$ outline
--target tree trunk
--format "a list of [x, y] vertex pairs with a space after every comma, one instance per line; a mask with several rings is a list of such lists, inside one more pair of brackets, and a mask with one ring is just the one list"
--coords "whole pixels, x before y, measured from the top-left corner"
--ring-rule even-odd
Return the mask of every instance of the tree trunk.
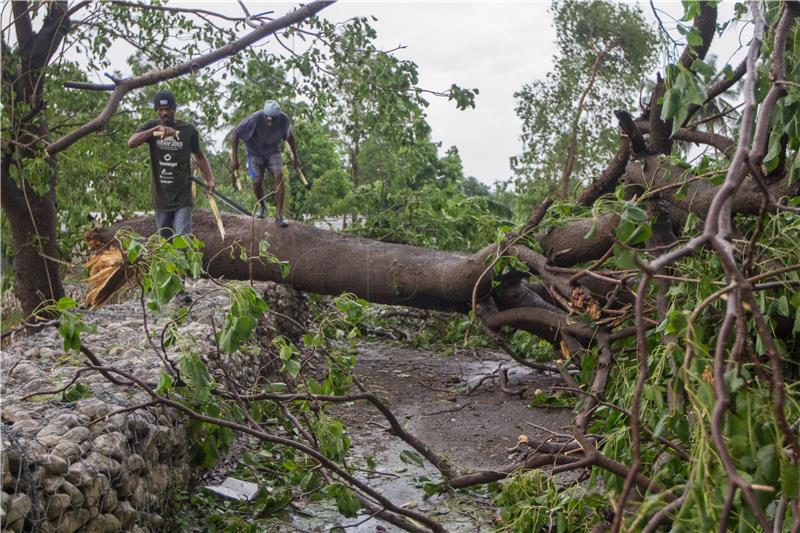
[[57, 263], [47, 258], [57, 258], [59, 254], [57, 243], [55, 212], [54, 173], [51, 180], [51, 186], [46, 194], [39, 196], [27, 182], [24, 189], [18, 187], [9, 176], [10, 163], [5, 156], [2, 167], [2, 189], [0, 193], [3, 208], [9, 219], [15, 253], [14, 264], [16, 287], [16, 294], [26, 315], [32, 314], [41, 303], [48, 300], [57, 300], [64, 296]]
[[[474, 308], [478, 311], [478, 319], [488, 328], [498, 330], [506, 326], [527, 331], [557, 345], [566, 334], [586, 346], [595, 341], [595, 327], [578, 322], [566, 312], [563, 302], [576, 298], [579, 307], [593, 302], [601, 306], [617, 284], [587, 277], [572, 284], [566, 276], [549, 271], [544, 257], [524, 246], [500, 246], [502, 256], [514, 255], [530, 268], [530, 273], [513, 271], [495, 278], [492, 261], [498, 254], [498, 245], [491, 245], [471, 255], [466, 255], [365, 239], [296, 223], [282, 229], [270, 221], [228, 213], [221, 214], [227, 238], [222, 242], [213, 216], [207, 210], [194, 210], [193, 225], [195, 236], [204, 243], [204, 269], [209, 276], [227, 279], [272, 281], [285, 284], [301, 291], [332, 295], [352, 293], [371, 302], [427, 309], [466, 312]], [[156, 233], [152, 217], [142, 217], [118, 223], [107, 229], [95, 231], [87, 236], [88, 245], [99, 254], [108, 246], [114, 246], [118, 230], [126, 228], [146, 237]], [[89, 291], [101, 296], [93, 298], [89, 305], [101, 305], [124, 280], [121, 269], [111, 276], [104, 270]], [[280, 266], [256, 256], [262, 238], [269, 243], [269, 252], [279, 260], [288, 262], [292, 270], [286, 279], [282, 277]], [[549, 289], [535, 295], [538, 287], [526, 284], [530, 274], [539, 277], [551, 290], [559, 293], [560, 303], [555, 306]], [[123, 253], [113, 260], [97, 262], [104, 266], [125, 258]], [[241, 259], [243, 248], [251, 259]], [[617, 298], [617, 305], [623, 305], [625, 298]]]
[[[46, 300], [56, 300], [64, 295], [55, 258], [59, 256], [56, 227], [55, 188], [58, 166], [54, 155], [44, 156], [44, 147], [50, 143], [50, 134], [44, 111], [43, 89], [46, 78], [45, 68], [71, 26], [66, 1], [50, 2], [39, 31], [34, 33], [29, 2], [12, 2], [13, 19], [20, 56], [4, 61], [2, 73], [4, 87], [8, 92], [4, 99], [4, 112], [11, 125], [8, 129], [12, 137], [2, 147], [2, 171], [0, 195], [3, 209], [9, 218], [15, 255], [16, 294], [26, 314], [31, 314]], [[25, 175], [21, 161], [44, 157], [48, 167], [40, 176]], [[46, 192], [38, 194], [32, 183], [47, 184]], [[18, 179], [11, 179], [12, 165], [18, 173]], [[9, 48], [4, 41], [3, 52]]]
[[[398, 244], [391, 244], [333, 232], [294, 222], [285, 228], [279, 228], [273, 222], [229, 213], [221, 213], [227, 239], [222, 241], [212, 215], [207, 210], [194, 210], [193, 215], [194, 234], [204, 243], [204, 266], [209, 275], [230, 279], [272, 281], [288, 284], [295, 289], [314, 293], [337, 295], [348, 291], [371, 302], [441, 310], [466, 311], [471, 307], [473, 287], [486, 267], [485, 260], [489, 252], [485, 250], [469, 256]], [[109, 228], [95, 233], [89, 237], [90, 243], [104, 244], [112, 241], [119, 228], [128, 227], [145, 237], [156, 233], [153, 217], [143, 217], [121, 222]], [[258, 241], [267, 239], [270, 252], [282, 261], [288, 261], [292, 269], [287, 279], [283, 279], [279, 265], [261, 260], [241, 261], [239, 245], [248, 250], [258, 250]], [[484, 276], [477, 293], [479, 298], [487, 295], [491, 276]]]

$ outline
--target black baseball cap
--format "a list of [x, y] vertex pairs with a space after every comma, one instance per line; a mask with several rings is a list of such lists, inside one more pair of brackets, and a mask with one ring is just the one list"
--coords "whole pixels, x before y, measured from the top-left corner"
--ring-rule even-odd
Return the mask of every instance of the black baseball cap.
[[172, 109], [176, 109], [176, 100], [174, 95], [171, 91], [167, 90], [160, 90], [155, 93], [154, 98], [154, 108], [157, 109], [160, 107], [168, 107]]

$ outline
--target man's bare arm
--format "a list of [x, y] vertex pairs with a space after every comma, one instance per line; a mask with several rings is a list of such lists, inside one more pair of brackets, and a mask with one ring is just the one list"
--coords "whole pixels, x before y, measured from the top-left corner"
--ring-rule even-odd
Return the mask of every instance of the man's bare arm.
[[168, 126], [158, 125], [151, 128], [135, 133], [128, 139], [128, 148], [134, 148], [144, 143], [158, 131], [163, 136], [174, 136], [176, 132], [175, 129]]
[[234, 130], [231, 137], [231, 171], [236, 172], [239, 166], [238, 155], [239, 140], [238, 136]]
[[203, 151], [201, 149], [195, 156], [198, 167], [206, 182], [206, 191], [210, 192], [215, 186], [215, 180], [211, 169], [210, 164]]

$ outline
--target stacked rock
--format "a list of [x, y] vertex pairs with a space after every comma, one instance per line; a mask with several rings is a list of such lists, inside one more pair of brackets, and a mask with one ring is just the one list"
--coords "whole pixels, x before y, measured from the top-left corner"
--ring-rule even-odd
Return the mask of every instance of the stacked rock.
[[141, 410], [131, 413], [115, 413], [120, 407], [97, 398], [80, 399], [70, 408], [58, 413], [51, 403], [34, 406], [12, 403], [3, 407], [2, 448], [2, 521], [5, 531], [34, 531], [68, 533], [76, 531], [158, 531], [164, 523], [163, 515], [171, 488], [188, 486], [192, 473], [187, 458], [186, 431], [177, 417], [161, 409]]
[[[29, 336], [17, 336], [0, 353], [3, 390], [0, 431], [2, 450], [2, 495], [0, 499], [0, 533], [27, 531], [55, 532], [162, 531], [174, 490], [190, 487], [200, 472], [190, 466], [186, 420], [168, 408], [151, 406], [132, 409], [146, 404], [152, 399], [134, 385], [115, 385], [98, 372], [84, 372], [76, 377], [81, 388], [71, 395], [62, 390], [87, 363], [82, 354], [64, 353], [62, 338], [53, 327]], [[108, 365], [130, 374], [155, 388], [165, 368], [153, 345], [159, 345], [158, 333], [170, 318], [148, 315], [148, 326], [153, 342], [147, 341], [140, 302], [134, 300], [83, 313], [85, 321], [98, 329], [82, 333], [82, 342]], [[215, 352], [212, 315], [217, 325], [223, 323], [228, 297], [208, 281], [187, 282], [187, 287], [196, 298], [191, 318], [179, 328], [183, 339], [167, 354], [175, 360], [187, 348], [203, 356]], [[299, 313], [295, 322], [306, 322], [307, 299], [291, 290], [271, 288], [265, 291], [274, 297], [270, 304], [286, 314]], [[251, 357], [227, 357], [228, 370], [235, 374], [258, 370]], [[205, 291], [212, 295], [198, 298]], [[42, 394], [23, 399], [32, 393]]]

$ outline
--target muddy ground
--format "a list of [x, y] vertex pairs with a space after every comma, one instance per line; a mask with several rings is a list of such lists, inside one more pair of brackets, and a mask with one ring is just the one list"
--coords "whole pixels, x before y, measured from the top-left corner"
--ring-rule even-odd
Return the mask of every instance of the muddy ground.
[[[361, 347], [355, 375], [372, 390], [387, 398], [392, 409], [412, 433], [432, 447], [437, 453], [445, 455], [458, 467], [471, 470], [498, 468], [510, 464], [508, 450], [516, 445], [520, 434], [545, 439], [548, 433], [529, 424], [535, 424], [557, 432], [568, 428], [572, 417], [571, 411], [563, 408], [529, 408], [530, 399], [537, 388], [544, 390], [562, 381], [553, 375], [545, 375], [520, 367], [501, 354], [483, 350], [465, 351], [449, 356], [382, 343], [365, 343]], [[385, 426], [381, 414], [365, 405], [345, 410], [340, 415], [360, 438], [370, 439], [378, 423]], [[522, 396], [512, 396], [501, 391], [499, 379], [490, 377], [469, 395], [466, 394], [486, 376], [493, 376], [501, 365], [509, 370], [507, 388], [521, 390]]]
[[[550, 435], [549, 431], [562, 432], [569, 427], [572, 417], [571, 409], [528, 406], [536, 388], [544, 390], [560, 382], [559, 378], [521, 368], [502, 354], [482, 350], [466, 351], [450, 356], [418, 350], [383, 342], [363, 342], [359, 348], [359, 357], [355, 373], [359, 380], [386, 401], [405, 428], [440, 454], [447, 456], [458, 471], [490, 470], [518, 463], [527, 449], [523, 446], [512, 452], [521, 435], [544, 440]], [[485, 491], [480, 490], [433, 496], [425, 500], [419, 478], [438, 479], [437, 472], [427, 463], [422, 468], [399, 460], [400, 451], [412, 449], [388, 431], [388, 424], [382, 414], [366, 402], [336, 408], [335, 414], [346, 423], [353, 448], [354, 464], [363, 464], [369, 455], [375, 460], [377, 473], [362, 476], [396, 503], [416, 508], [437, 519], [450, 531], [489, 531], [493, 528], [496, 511]], [[377, 519], [342, 519], [329, 508], [311, 504], [296, 508], [299, 512], [285, 530], [323, 532], [336, 531], [339, 526], [350, 532], [366, 533], [401, 531]], [[482, 379], [494, 375], [500, 366], [509, 369], [506, 389], [521, 389], [522, 396], [511, 396], [501, 391], [499, 379]]]

